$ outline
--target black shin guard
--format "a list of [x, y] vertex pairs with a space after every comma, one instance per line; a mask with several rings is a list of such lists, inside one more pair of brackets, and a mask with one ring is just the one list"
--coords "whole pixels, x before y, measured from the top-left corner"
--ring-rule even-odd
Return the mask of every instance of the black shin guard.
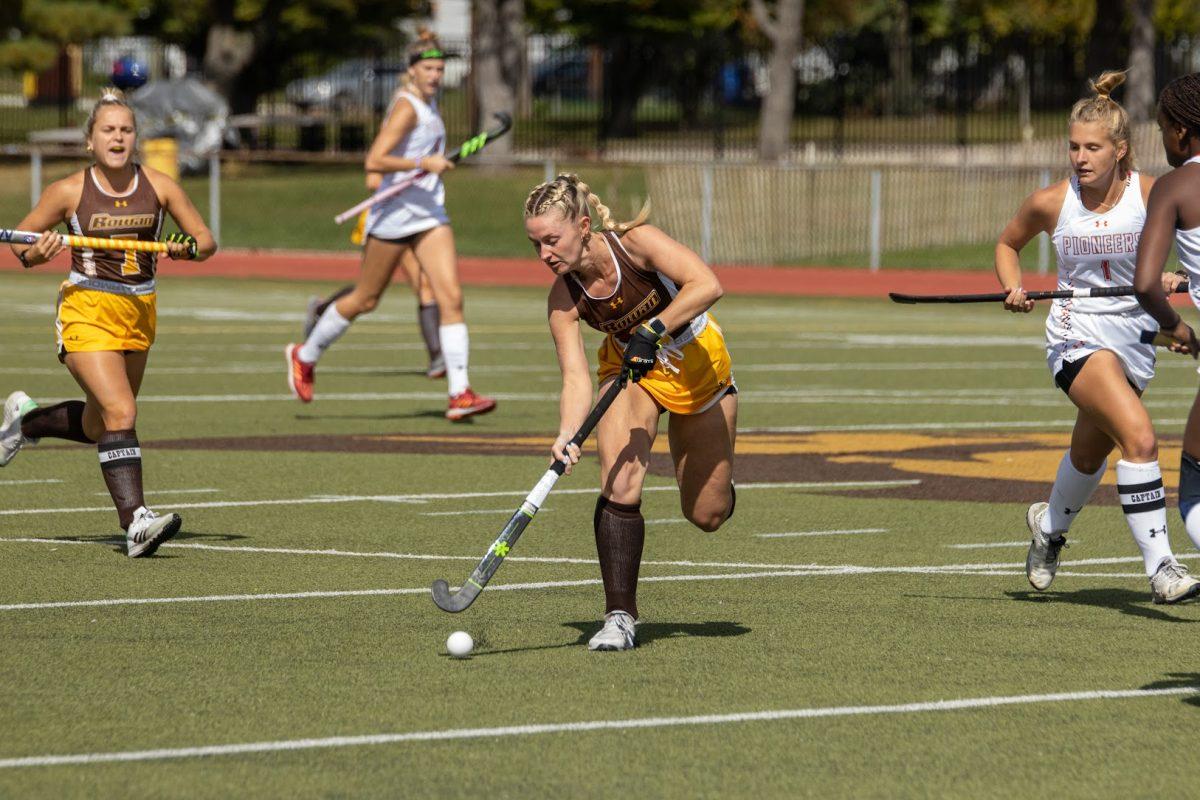
[[420, 303], [418, 312], [421, 332], [426, 345], [430, 361], [434, 360], [442, 355], [439, 332], [440, 322], [440, 314], [439, 307], [435, 304], [424, 305]]
[[98, 444], [99, 459], [104, 480], [117, 510], [122, 529], [127, 529], [133, 518], [134, 512], [144, 504], [142, 481], [142, 466], [140, 448], [134, 429], [117, 431], [107, 431], [101, 437]]
[[1200, 462], [1194, 457], [1185, 452], [1181, 456], [1179, 488], [1178, 505], [1181, 516], [1185, 522], [1190, 511], [1200, 503]]
[[594, 516], [595, 539], [606, 599], [606, 614], [618, 610], [625, 611], [636, 619], [638, 615], [636, 600], [637, 581], [644, 543], [645, 529], [644, 519], [640, 511], [640, 504], [630, 505], [615, 503], [602, 495], [597, 500]]
[[58, 438], [83, 443], [95, 443], [84, 433], [83, 416], [85, 405], [83, 401], [74, 400], [64, 402], [45, 408], [37, 408], [25, 415], [21, 422], [21, 433], [29, 439]]

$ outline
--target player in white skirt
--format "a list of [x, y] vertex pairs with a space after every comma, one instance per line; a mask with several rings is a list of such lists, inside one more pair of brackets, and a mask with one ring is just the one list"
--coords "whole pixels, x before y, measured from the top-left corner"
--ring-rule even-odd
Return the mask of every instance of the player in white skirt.
[[[1028, 508], [1027, 521], [1032, 537], [1026, 563], [1028, 580], [1038, 591], [1050, 587], [1069, 526], [1098, 486], [1114, 446], [1122, 455], [1116, 466], [1118, 488], [1126, 521], [1141, 552], [1155, 603], [1174, 603], [1200, 594], [1200, 585], [1174, 557], [1169, 545], [1164, 492], [1153, 423], [1139, 398], [1155, 372], [1154, 345], [1140, 343], [1140, 331], [1157, 327], [1133, 297], [1053, 300], [1046, 324], [1046, 359], [1055, 382], [1079, 409], [1069, 448], [1062, 458], [1048, 502], [1035, 503]], [[1069, 153], [1074, 176], [1031, 194], [1002, 232], [996, 248], [996, 272], [1006, 292], [1005, 308], [1015, 312], [1030, 312], [1034, 306], [1021, 287], [1020, 250], [1041, 231], [1050, 234], [1057, 253], [1059, 290], [1131, 284], [1152, 179], [1135, 171], [1127, 114], [1108, 94], [1125, 80], [1122, 72], [1105, 72], [1092, 86], [1096, 95], [1076, 102], [1069, 117]], [[1182, 278], [1172, 274], [1161, 279], [1170, 292]]]
[[[1191, 74], [1174, 80], [1165, 87], [1159, 98], [1158, 122], [1167, 159], [1174, 170], [1158, 180], [1149, 199], [1145, 224], [1136, 266], [1135, 285], [1139, 302], [1154, 319], [1160, 330], [1176, 342], [1171, 348], [1177, 352], [1196, 354], [1199, 346], [1194, 331], [1171, 306], [1158, 281], [1174, 238], [1179, 259], [1188, 277], [1190, 298], [1200, 307], [1200, 74]], [[1192, 405], [1185, 428], [1180, 468], [1179, 509], [1192, 542], [1200, 549], [1200, 513], [1193, 513], [1200, 502], [1200, 399], [1199, 395]]]
[[313, 399], [314, 368], [323, 351], [344, 334], [353, 320], [374, 309], [406, 254], [411, 251], [430, 281], [440, 314], [439, 337], [449, 385], [448, 419], [455, 421], [494, 410], [495, 400], [475, 394], [468, 382], [468, 334], [462, 311], [462, 293], [457, 271], [454, 238], [444, 206], [444, 188], [440, 175], [454, 166], [444, 155], [445, 127], [435, 104], [444, 73], [445, 54], [430, 35], [424, 34], [409, 51], [408, 85], [398, 93], [365, 159], [366, 171], [385, 173], [381, 189], [424, 173], [410, 188], [372, 208], [367, 221], [361, 273], [353, 290], [326, 307], [302, 345], [290, 344], [286, 350], [289, 386], [298, 398], [307, 403]]

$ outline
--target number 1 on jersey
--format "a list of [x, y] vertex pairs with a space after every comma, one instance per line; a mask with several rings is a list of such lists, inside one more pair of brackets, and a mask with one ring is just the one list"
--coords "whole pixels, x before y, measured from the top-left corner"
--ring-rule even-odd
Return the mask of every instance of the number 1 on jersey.
[[1102, 260], [1101, 265], [1104, 275], [1105, 280], [1111, 282], [1112, 279], [1110, 269], [1109, 260]]
[[[140, 268], [137, 259], [137, 251], [131, 250], [125, 250], [124, 255], [121, 272], [122, 276], [135, 275], [139, 274]], [[117, 234], [109, 237], [115, 239], [135, 240], [138, 238], [136, 234]]]

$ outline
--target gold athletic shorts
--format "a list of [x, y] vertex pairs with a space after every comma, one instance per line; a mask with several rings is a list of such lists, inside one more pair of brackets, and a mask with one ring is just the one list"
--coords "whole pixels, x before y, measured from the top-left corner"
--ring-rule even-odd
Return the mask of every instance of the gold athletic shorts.
[[[704, 411], [733, 385], [731, 357], [726, 347], [722, 331], [710, 314], [704, 332], [681, 348], [682, 356], [672, 356], [666, 348], [659, 353], [666, 356], [671, 366], [664, 365], [661, 360], [637, 385], [646, 391], [663, 409], [675, 414], [694, 414]], [[599, 358], [598, 378], [601, 384], [619, 373], [623, 358], [624, 346], [610, 334], [604, 340], [598, 352]]]
[[146, 351], [154, 343], [156, 329], [156, 297], [154, 293], [139, 295], [118, 294], [80, 287], [68, 281], [60, 286], [56, 323], [57, 342], [60, 358], [71, 352], [116, 351]]

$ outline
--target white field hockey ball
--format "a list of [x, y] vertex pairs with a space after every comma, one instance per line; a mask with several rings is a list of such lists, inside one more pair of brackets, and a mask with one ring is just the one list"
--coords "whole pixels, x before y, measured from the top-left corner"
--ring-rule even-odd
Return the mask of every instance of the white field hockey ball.
[[456, 631], [449, 636], [446, 642], [446, 647], [451, 656], [458, 658], [463, 658], [469, 655], [473, 649], [474, 643], [472, 637], [467, 633], [463, 631]]

